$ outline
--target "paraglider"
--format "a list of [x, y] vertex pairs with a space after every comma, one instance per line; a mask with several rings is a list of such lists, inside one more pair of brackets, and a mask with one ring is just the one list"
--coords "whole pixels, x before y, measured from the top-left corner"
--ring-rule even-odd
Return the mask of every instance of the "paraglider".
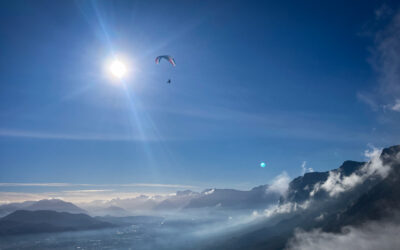
[[[163, 55], [156, 57], [155, 61], [157, 65], [158, 64], [159, 64], [162, 58], [163, 59], [164, 59], [168, 61], [168, 63], [169, 61], [171, 65], [175, 67], [176, 65], [175, 61], [173, 57], [169, 55]], [[169, 84], [171, 83], [171, 79], [168, 79], [167, 82]]]
[[163, 55], [156, 57], [155, 61], [157, 65], [158, 64], [159, 64], [162, 58], [163, 59], [164, 59], [168, 61], [175, 67], [176, 65], [175, 61], [173, 57], [169, 55]]

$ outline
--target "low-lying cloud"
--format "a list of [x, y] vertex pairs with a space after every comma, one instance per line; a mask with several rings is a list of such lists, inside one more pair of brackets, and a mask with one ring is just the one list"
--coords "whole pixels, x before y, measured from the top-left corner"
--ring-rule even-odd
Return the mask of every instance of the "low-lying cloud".
[[287, 203], [273, 205], [264, 210], [264, 212], [259, 216], [263, 216], [268, 218], [271, 217], [283, 214], [286, 214], [306, 209], [310, 206], [311, 202], [312, 201], [308, 200], [302, 203], [290, 202], [285, 202]]
[[297, 230], [294, 237], [289, 242], [285, 250], [318, 250], [322, 249], [327, 250], [335, 250], [339, 249], [344, 250], [352, 250], [356, 249], [361, 250], [388, 250], [399, 249], [400, 243], [400, 224], [389, 222], [371, 222], [361, 227], [344, 227], [340, 233], [330, 233], [324, 232], [318, 229], [308, 232]]

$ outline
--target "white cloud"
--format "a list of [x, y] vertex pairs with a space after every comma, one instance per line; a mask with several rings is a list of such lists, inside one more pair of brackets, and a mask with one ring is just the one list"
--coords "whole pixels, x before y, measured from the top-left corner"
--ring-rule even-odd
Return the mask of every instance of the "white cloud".
[[375, 10], [375, 16], [376, 20], [384, 19], [393, 14], [393, 10], [386, 4], [381, 5], [379, 8]]
[[[72, 202], [90, 202], [96, 200], [109, 200], [117, 198], [134, 198], [143, 194], [152, 196], [157, 195], [162, 195], [171, 194], [168, 190], [180, 188], [185, 189], [190, 188], [194, 188], [194, 186], [175, 184], [140, 183], [116, 184], [90, 184], [68, 183], [0, 183], [0, 187], [9, 189], [5, 192], [0, 192], [0, 203], [21, 202], [29, 200], [38, 200], [52, 198], [57, 198]], [[13, 191], [15, 190], [19, 190], [20, 187], [33, 187], [40, 188], [38, 192]], [[135, 187], [142, 188], [147, 188], [145, 192], [141, 188], [139, 193]], [[156, 189], [158, 193], [151, 191]], [[65, 188], [64, 190], [60, 190], [60, 188]]]
[[272, 193], [277, 193], [283, 195], [285, 194], [289, 186], [290, 180], [290, 178], [286, 172], [284, 171], [279, 175], [275, 177], [270, 185], [266, 191], [269, 193], [274, 192]]
[[81, 184], [63, 183], [0, 183], [0, 186], [3, 187], [42, 187], [59, 187], [76, 186], [81, 186], [90, 185], [88, 184]]
[[307, 163], [308, 162], [304, 161], [303, 162], [301, 166], [302, 170], [302, 174], [300, 175], [304, 175], [304, 174], [309, 172], [313, 172], [315, 171], [311, 168], [308, 168], [306, 167]]
[[264, 210], [264, 214], [263, 215], [267, 217], [271, 217], [280, 214], [291, 213], [291, 212], [296, 210], [296, 205], [293, 203], [288, 202], [288, 203], [281, 204], [277, 205], [273, 205], [268, 208]]
[[391, 110], [400, 112], [400, 99], [396, 99], [395, 103], [391, 108]]
[[400, 80], [400, 17], [400, 11], [399, 11], [393, 15], [393, 16], [387, 27], [376, 34], [375, 38], [376, 46], [376, 57], [377, 63], [376, 68], [380, 74], [380, 82], [383, 88], [383, 91], [388, 94], [393, 94], [397, 95], [400, 94], [400, 88], [399, 84]]
[[214, 193], [215, 189], [211, 189], [203, 193], [206, 195], [209, 195], [213, 193]]
[[158, 136], [133, 135], [129, 134], [106, 134], [84, 133], [52, 133], [40, 131], [17, 130], [13, 129], [8, 129], [0, 128], [0, 137], [13, 137], [28, 138], [39, 139], [62, 140], [87, 141], [146, 141], [144, 142], [153, 141], [160, 141], [171, 140], [176, 138], [169, 138]]
[[324, 220], [325, 215], [323, 214], [325, 213], [322, 213], [314, 219], [317, 221], [321, 221]]
[[378, 88], [373, 93], [367, 94], [358, 94], [357, 97], [375, 110], [381, 108], [384, 110], [400, 111], [400, 83], [400, 10], [395, 11], [385, 4], [382, 7], [376, 10], [375, 14], [376, 16], [374, 28], [385, 25], [383, 29], [373, 32], [374, 45], [371, 50], [372, 54], [369, 61], [377, 73], [378, 75]]
[[300, 204], [295, 202], [287, 202], [283, 204], [273, 205], [264, 210], [264, 212], [262, 215], [266, 217], [270, 217], [275, 216], [281, 214], [285, 214], [295, 212], [299, 210], [303, 210], [308, 208], [310, 206], [311, 202], [312, 201], [308, 200], [303, 203]]
[[92, 193], [107, 192], [111, 192], [115, 190], [103, 189], [98, 190], [92, 189], [88, 190], [86, 189], [84, 190], [69, 190], [63, 191], [61, 192], [72, 194], [78, 194], [87, 195], [88, 193]]
[[400, 225], [392, 223], [370, 223], [358, 228], [354, 227], [346, 227], [342, 229], [341, 233], [329, 233], [323, 232], [319, 229], [308, 232], [305, 232], [301, 230], [297, 230], [294, 237], [289, 242], [286, 248], [288, 250], [318, 250], [322, 249], [327, 250], [335, 250], [339, 249], [344, 250], [352, 250], [356, 249], [363, 250], [388, 250], [399, 249], [400, 243]]
[[110, 184], [113, 186], [130, 187], [151, 187], [172, 188], [196, 188], [196, 186], [189, 185], [171, 184], [161, 184], [143, 183], [133, 183], [129, 184]]
[[17, 202], [32, 201], [36, 201], [46, 199], [55, 199], [55, 198], [70, 202], [77, 203], [86, 203], [94, 201], [109, 201], [115, 199], [130, 199], [138, 197], [142, 195], [146, 195], [150, 197], [162, 194], [158, 193], [153, 193], [123, 192], [104, 190], [79, 190], [75, 191], [71, 190], [62, 190], [64, 191], [34, 193], [30, 192], [0, 192], [0, 205], [10, 203]]
[[0, 187], [77, 187], [82, 186], [103, 187], [139, 187], [160, 188], [196, 188], [196, 186], [187, 185], [175, 184], [170, 184], [148, 183], [139, 183], [117, 184], [92, 184], [72, 183], [0, 183]]
[[358, 92], [357, 95], [357, 99], [362, 102], [368, 105], [372, 110], [377, 111], [379, 108], [379, 103], [378, 105], [377, 101], [374, 96], [370, 95], [372, 94], [362, 93]]

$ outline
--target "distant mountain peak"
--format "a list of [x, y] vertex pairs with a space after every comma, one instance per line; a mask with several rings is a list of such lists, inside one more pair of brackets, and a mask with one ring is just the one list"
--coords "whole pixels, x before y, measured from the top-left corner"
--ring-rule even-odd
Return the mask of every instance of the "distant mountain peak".
[[68, 202], [58, 199], [43, 199], [45, 200], [40, 200], [26, 207], [27, 208], [24, 209], [33, 211], [40, 210], [48, 210], [60, 212], [79, 213], [87, 213], [86, 211], [82, 209], [70, 202]]
[[184, 196], [198, 194], [197, 192], [194, 192], [190, 190], [185, 190], [183, 191], [178, 191], [176, 192], [176, 196]]

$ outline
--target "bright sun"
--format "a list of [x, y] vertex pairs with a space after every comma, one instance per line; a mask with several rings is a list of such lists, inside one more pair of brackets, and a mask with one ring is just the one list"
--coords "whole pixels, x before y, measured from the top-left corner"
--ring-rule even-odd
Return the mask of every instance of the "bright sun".
[[113, 60], [115, 61], [112, 61], [109, 67], [111, 74], [117, 78], [121, 79], [122, 78], [126, 75], [127, 69], [124, 63], [118, 60]]

